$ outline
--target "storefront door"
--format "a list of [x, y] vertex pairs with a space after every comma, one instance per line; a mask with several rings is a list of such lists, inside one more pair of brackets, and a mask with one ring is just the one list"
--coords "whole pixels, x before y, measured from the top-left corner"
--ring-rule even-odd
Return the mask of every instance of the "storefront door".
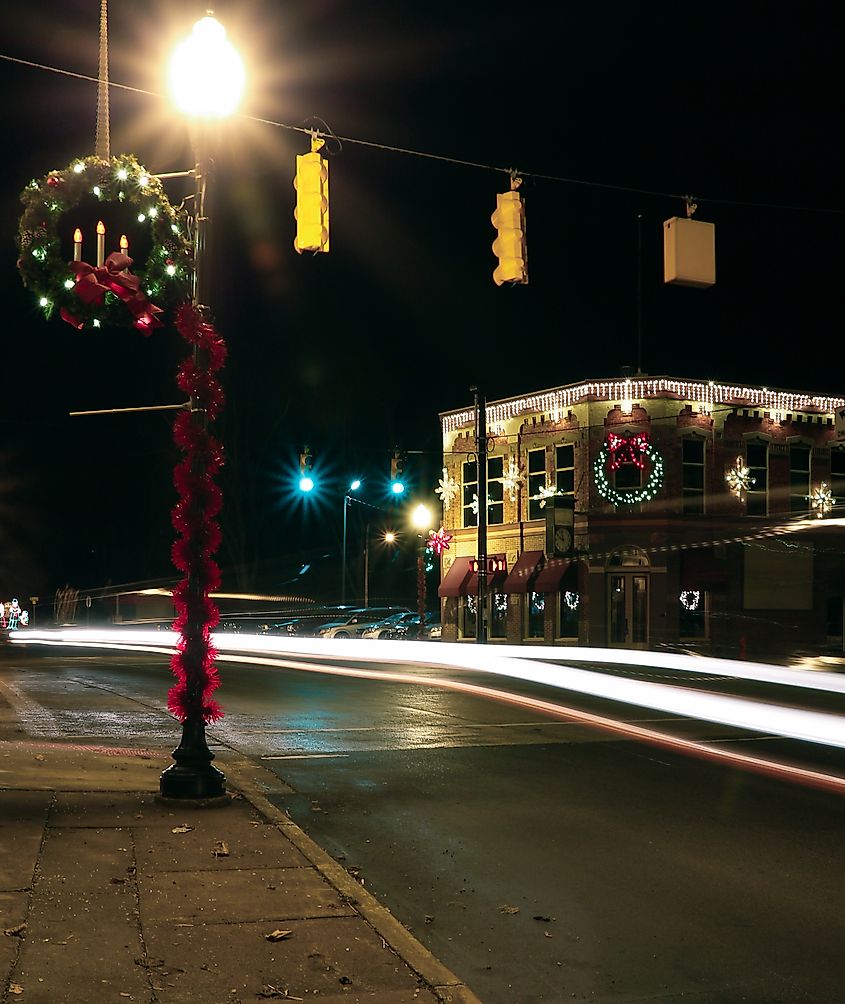
[[646, 648], [648, 644], [648, 575], [630, 572], [612, 572], [607, 574], [608, 586], [609, 642], [610, 646], [638, 648]]

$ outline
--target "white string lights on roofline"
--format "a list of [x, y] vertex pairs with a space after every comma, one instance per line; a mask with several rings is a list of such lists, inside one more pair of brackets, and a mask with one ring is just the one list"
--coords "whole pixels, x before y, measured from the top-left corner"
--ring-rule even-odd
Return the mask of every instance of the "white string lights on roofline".
[[[721, 384], [710, 381], [676, 379], [667, 377], [592, 381], [557, 388], [532, 395], [487, 404], [488, 422], [500, 424], [523, 415], [562, 415], [574, 405], [592, 400], [622, 403], [623, 409], [637, 401], [668, 396], [693, 403], [700, 402], [701, 413], [712, 414], [717, 404], [762, 409], [781, 422], [786, 414], [808, 411], [830, 416], [839, 408], [845, 407], [845, 398], [804, 394], [794, 391], [772, 390], [760, 387]], [[474, 423], [475, 413], [472, 408], [444, 414], [441, 421], [443, 434], [451, 434]]]

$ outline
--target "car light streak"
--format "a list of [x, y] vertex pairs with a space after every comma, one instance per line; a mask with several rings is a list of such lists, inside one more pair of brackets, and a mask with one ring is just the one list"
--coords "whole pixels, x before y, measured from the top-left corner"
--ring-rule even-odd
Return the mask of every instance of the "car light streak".
[[[845, 786], [845, 781], [694, 742], [531, 698], [452, 679], [427, 679], [414, 674], [362, 667], [360, 663], [394, 664], [398, 661], [423, 669], [450, 670], [461, 669], [513, 678], [691, 718], [845, 749], [845, 730], [840, 716], [676, 687], [669, 684], [623, 678], [563, 665], [553, 664], [459, 644], [419, 642], [273, 638], [269, 637], [219, 634], [214, 637], [221, 661], [241, 662], [386, 681], [430, 685], [459, 690], [564, 717], [627, 736], [757, 770], [765, 770], [782, 776], [828, 778], [829, 784]], [[130, 649], [169, 653], [176, 641], [175, 633], [130, 630], [60, 629], [48, 632], [31, 629], [15, 641], [48, 644]], [[598, 654], [604, 662], [609, 654], [619, 657], [624, 653], [605, 649], [579, 650]], [[328, 665], [303, 661], [303, 657], [317, 658]], [[340, 662], [356, 664], [352, 667], [336, 665]], [[275, 658], [262, 658], [259, 653], [267, 653]]]
[[[556, 718], [561, 718], [654, 746], [782, 780], [845, 795], [845, 778], [769, 760], [687, 739], [539, 699], [466, 682], [447, 679], [425, 680], [416, 675], [399, 672], [335, 666], [329, 667], [283, 657], [271, 658], [252, 655], [247, 660], [250, 664], [281, 667], [300, 671], [415, 685], [427, 684], [540, 712]], [[244, 662], [243, 656], [220, 655], [219, 660], [229, 662]]]

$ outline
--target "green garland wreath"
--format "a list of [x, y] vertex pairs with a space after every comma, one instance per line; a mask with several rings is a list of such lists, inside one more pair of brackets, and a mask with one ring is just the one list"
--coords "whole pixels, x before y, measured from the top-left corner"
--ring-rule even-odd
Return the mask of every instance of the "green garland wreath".
[[651, 469], [649, 477], [645, 485], [638, 489], [619, 491], [610, 484], [606, 471], [610, 451], [606, 442], [594, 461], [593, 469], [596, 487], [600, 495], [614, 506], [639, 504], [653, 499], [662, 486], [664, 477], [664, 465], [662, 456], [649, 440], [642, 454], [649, 459]]
[[78, 205], [85, 196], [92, 195], [104, 203], [118, 202], [136, 210], [138, 223], [150, 225], [151, 249], [143, 268], [133, 266], [132, 271], [141, 281], [141, 289], [159, 308], [173, 307], [188, 300], [192, 265], [192, 248], [186, 236], [186, 218], [169, 203], [160, 181], [144, 169], [132, 155], [124, 155], [105, 160], [93, 156], [75, 160], [64, 170], [51, 172], [39, 180], [31, 180], [20, 196], [25, 209], [20, 220], [18, 240], [20, 254], [18, 265], [24, 285], [34, 293], [47, 318], [56, 308], [63, 309], [81, 321], [125, 327], [131, 326], [133, 318], [117, 296], [108, 292], [102, 305], [84, 304], [76, 294], [72, 272], [61, 252], [60, 226], [65, 213]]

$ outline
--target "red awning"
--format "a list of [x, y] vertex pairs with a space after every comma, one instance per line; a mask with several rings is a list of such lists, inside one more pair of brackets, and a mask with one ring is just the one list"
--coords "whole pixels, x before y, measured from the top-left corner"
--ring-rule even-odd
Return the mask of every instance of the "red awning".
[[502, 586], [502, 592], [509, 593], [526, 593], [531, 582], [541, 566], [544, 559], [544, 552], [539, 550], [528, 550], [521, 554], [512, 570], [505, 580]]
[[548, 560], [533, 585], [532, 591], [539, 593], [552, 593], [557, 592], [561, 589], [564, 578], [568, 571], [572, 589], [577, 589], [577, 563], [567, 559], [553, 558]]
[[438, 591], [439, 597], [456, 597], [466, 593], [465, 585], [471, 574], [471, 562], [475, 560], [471, 557], [459, 557], [455, 558], [440, 585]]
[[[507, 577], [507, 562], [505, 553], [488, 554], [488, 560], [493, 560], [496, 570], [488, 573], [486, 580], [487, 589], [500, 591], [503, 583]], [[478, 574], [473, 572], [462, 591], [462, 595], [477, 595], [478, 589]]]
[[711, 548], [692, 548], [682, 552], [681, 559], [681, 588], [685, 590], [693, 590], [726, 583], [729, 579], [725, 561], [716, 558]]

